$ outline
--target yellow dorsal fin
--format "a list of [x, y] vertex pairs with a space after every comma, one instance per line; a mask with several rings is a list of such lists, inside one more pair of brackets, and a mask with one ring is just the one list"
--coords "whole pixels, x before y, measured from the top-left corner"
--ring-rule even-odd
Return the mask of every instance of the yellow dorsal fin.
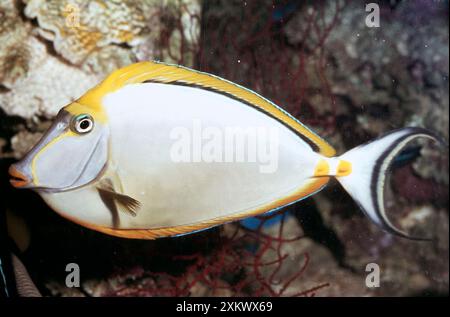
[[101, 100], [106, 94], [117, 90], [129, 84], [143, 83], [147, 81], [159, 83], [180, 84], [204, 88], [228, 95], [252, 106], [268, 114], [279, 121], [283, 123], [303, 138], [316, 151], [320, 152], [322, 155], [330, 157], [335, 155], [335, 150], [325, 141], [296, 119], [273, 103], [256, 93], [239, 85], [219, 77], [180, 66], [167, 64], [158, 62], [152, 62], [147, 61], [133, 64], [115, 71], [101, 83], [89, 91], [82, 97], [77, 102], [94, 107], [101, 107]]

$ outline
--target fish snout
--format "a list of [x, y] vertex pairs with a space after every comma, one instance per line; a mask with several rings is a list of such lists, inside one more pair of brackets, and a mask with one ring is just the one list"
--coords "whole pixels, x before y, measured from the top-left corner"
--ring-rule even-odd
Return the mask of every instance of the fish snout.
[[10, 182], [12, 186], [18, 188], [22, 188], [30, 184], [32, 179], [25, 170], [21, 168], [20, 165], [16, 164], [12, 164], [9, 168], [8, 172], [11, 177]]

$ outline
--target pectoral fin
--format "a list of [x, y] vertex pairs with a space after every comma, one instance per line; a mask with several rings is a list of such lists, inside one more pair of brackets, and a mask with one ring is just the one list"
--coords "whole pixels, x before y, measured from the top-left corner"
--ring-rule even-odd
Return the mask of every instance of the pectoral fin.
[[118, 210], [127, 214], [134, 217], [136, 216], [137, 212], [141, 206], [141, 203], [135, 199], [127, 195], [121, 194], [116, 191], [112, 182], [108, 177], [100, 182], [97, 188], [102, 199], [110, 210], [112, 211], [114, 218], [114, 214]]

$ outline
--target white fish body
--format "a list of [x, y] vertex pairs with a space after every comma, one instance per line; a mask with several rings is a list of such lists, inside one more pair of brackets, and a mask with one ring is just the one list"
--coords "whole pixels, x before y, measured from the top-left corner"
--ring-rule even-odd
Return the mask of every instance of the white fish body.
[[[326, 185], [330, 177], [336, 177], [375, 223], [392, 232], [406, 236], [402, 231], [395, 229], [386, 217], [383, 204], [384, 175], [395, 154], [411, 139], [421, 136], [435, 138], [427, 130], [410, 128], [396, 131], [386, 137], [348, 152], [340, 157], [334, 157], [334, 149], [319, 137], [272, 103], [253, 92], [217, 77], [170, 65], [146, 62], [133, 65], [116, 72], [74, 104], [66, 107], [59, 120], [66, 123], [58, 133], [56, 125], [37, 147], [20, 163], [14, 165], [11, 174], [27, 181], [12, 181], [18, 187], [35, 188], [47, 203], [61, 215], [85, 226], [106, 233], [129, 238], [151, 238], [183, 234], [251, 216], [261, 214], [297, 201], [316, 192]], [[256, 140], [254, 145], [226, 143], [226, 132], [242, 129]], [[177, 159], [182, 141], [186, 141], [189, 155], [181, 162]], [[62, 170], [69, 168], [62, 179], [50, 174], [57, 164]], [[216, 145], [223, 150], [222, 155], [209, 155]], [[52, 153], [68, 153], [63, 162]], [[236, 160], [238, 150], [244, 151], [244, 160]], [[65, 184], [58, 188], [44, 185], [46, 178], [48, 184]], [[81, 127], [82, 122], [86, 128], [74, 133], [70, 131]], [[91, 141], [81, 144], [82, 139]], [[267, 155], [272, 150], [273, 158]]]
[[[141, 202], [141, 210], [146, 210], [133, 217], [120, 213], [120, 228], [136, 228], [168, 227], [193, 224], [206, 221], [212, 218], [224, 217], [256, 210], [278, 199], [294, 194], [310, 183], [310, 175], [320, 158], [304, 141], [287, 128], [272, 118], [248, 106], [242, 107], [239, 102], [224, 96], [218, 96], [214, 93], [193, 88], [150, 83], [129, 86], [105, 98], [104, 104], [108, 114], [110, 131], [110, 170], [117, 174], [127, 194]], [[279, 145], [276, 171], [269, 173], [261, 173], [261, 164], [257, 162], [228, 163], [224, 162], [211, 163], [202, 161], [198, 162], [174, 162], [170, 155], [175, 142], [170, 136], [174, 128], [181, 127], [192, 130], [194, 121], [200, 122], [204, 127], [215, 127], [224, 130], [228, 127], [258, 127], [270, 132], [277, 128], [279, 139], [283, 143]], [[44, 194], [44, 199], [57, 210], [68, 216], [75, 214], [83, 221], [109, 227], [113, 225], [110, 213], [99, 197], [95, 184], [72, 191], [58, 193]], [[155, 101], [149, 101], [147, 95], [159, 95]], [[134, 95], [133, 102], [129, 100], [129, 95]]]

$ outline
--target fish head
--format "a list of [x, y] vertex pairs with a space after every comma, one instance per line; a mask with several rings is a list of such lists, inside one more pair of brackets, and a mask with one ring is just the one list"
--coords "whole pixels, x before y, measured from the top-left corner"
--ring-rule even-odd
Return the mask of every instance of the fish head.
[[109, 134], [104, 113], [78, 103], [74, 102], [60, 110], [51, 126], [43, 136], [25, 156], [22, 160], [10, 166], [9, 171], [11, 178], [10, 182], [16, 188], [28, 188], [53, 192], [60, 192], [75, 189], [87, 185], [100, 177], [107, 163], [108, 157], [108, 142]]

